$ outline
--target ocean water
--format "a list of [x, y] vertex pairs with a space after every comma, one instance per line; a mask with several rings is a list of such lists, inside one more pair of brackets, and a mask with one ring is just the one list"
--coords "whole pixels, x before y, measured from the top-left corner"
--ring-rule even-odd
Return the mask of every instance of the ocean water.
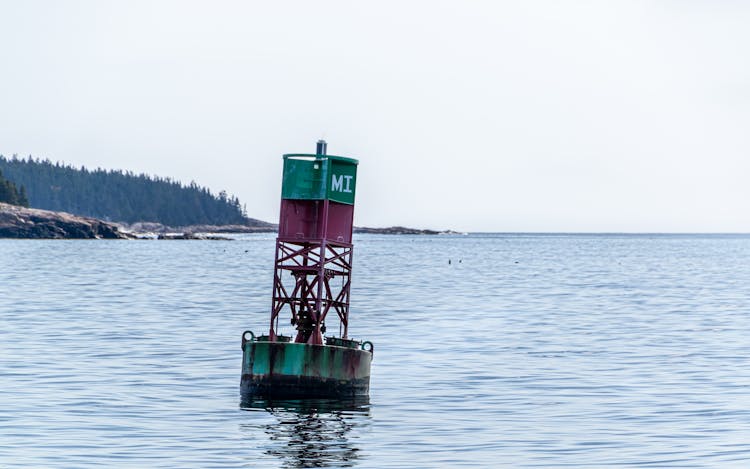
[[327, 402], [293, 402], [248, 406], [239, 399], [242, 330], [266, 331], [269, 314], [274, 237], [250, 234], [233, 241], [56, 241], [0, 240], [0, 467], [168, 467], [172, 468], [247, 467], [750, 467], [750, 236], [688, 235], [511, 235], [356, 237], [350, 335], [375, 342], [370, 401], [348, 406]]

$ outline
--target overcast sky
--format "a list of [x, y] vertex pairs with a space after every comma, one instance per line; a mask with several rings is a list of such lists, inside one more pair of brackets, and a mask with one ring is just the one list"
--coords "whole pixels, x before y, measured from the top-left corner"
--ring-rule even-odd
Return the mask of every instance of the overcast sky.
[[134, 170], [227, 190], [247, 204], [249, 216], [277, 222], [282, 153], [313, 152], [317, 138], [329, 140], [329, 153], [360, 159], [355, 224], [366, 226], [402, 225], [467, 231], [750, 232], [750, 2], [718, 1], [516, 1], [170, 1], [0, 1], [0, 154], [28, 155], [90, 167]]

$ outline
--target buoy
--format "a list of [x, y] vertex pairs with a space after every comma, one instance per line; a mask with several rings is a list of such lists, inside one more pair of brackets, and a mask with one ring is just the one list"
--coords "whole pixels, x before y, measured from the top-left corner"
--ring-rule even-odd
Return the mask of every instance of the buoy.
[[[369, 393], [370, 369], [374, 348], [371, 342], [351, 339], [348, 335], [353, 244], [352, 231], [358, 160], [326, 154], [327, 143], [321, 139], [314, 154], [287, 154], [283, 156], [284, 163], [278, 238], [276, 242], [269, 334], [256, 336], [248, 330], [242, 336], [243, 363], [240, 388], [243, 398], [283, 399], [364, 397]], [[294, 333], [284, 334], [279, 325], [281, 314], [290, 314], [289, 327], [294, 327]], [[324, 336], [327, 324], [338, 320], [338, 335]]]

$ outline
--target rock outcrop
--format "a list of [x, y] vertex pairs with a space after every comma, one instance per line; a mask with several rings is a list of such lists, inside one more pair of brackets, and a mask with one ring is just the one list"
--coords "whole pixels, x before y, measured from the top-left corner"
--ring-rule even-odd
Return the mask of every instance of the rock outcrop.
[[92, 218], [76, 216], [67, 213], [21, 207], [0, 202], [0, 238], [55, 239], [131, 239], [135, 236], [120, 231], [116, 225]]
[[437, 231], [431, 230], [410, 228], [398, 226], [382, 228], [353, 227], [353, 233], [366, 234], [400, 234], [398, 235], [406, 234], [429, 235], [435, 235], [445, 233]]
[[120, 223], [121, 228], [127, 232], [140, 233], [152, 233], [156, 234], [177, 233], [275, 233], [278, 229], [278, 225], [257, 220], [250, 219], [253, 223], [245, 225], [200, 225], [180, 226], [174, 227], [152, 222], [141, 222], [130, 224]]
[[163, 234], [159, 234], [157, 238], [159, 240], [207, 240], [226, 241], [230, 241], [233, 239], [226, 237], [206, 234], [200, 233], [165, 233]]

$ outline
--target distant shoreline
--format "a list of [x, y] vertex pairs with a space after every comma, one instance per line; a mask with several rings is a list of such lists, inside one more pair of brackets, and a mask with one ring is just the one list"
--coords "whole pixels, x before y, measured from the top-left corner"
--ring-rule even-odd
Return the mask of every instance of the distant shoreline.
[[[254, 225], [195, 225], [174, 227], [152, 222], [142, 222], [130, 224], [104, 221], [96, 218], [74, 215], [69, 213], [23, 207], [0, 202], [0, 238], [21, 239], [162, 239], [166, 240], [187, 239], [205, 239], [216, 240], [231, 239], [211, 234], [277, 233], [279, 225], [255, 220]], [[386, 228], [354, 227], [354, 234], [416, 235], [460, 234], [452, 231], [440, 231], [395, 226]]]
[[[0, 202], [0, 239], [154, 239], [177, 240], [226, 240], [233, 239], [220, 235], [227, 234], [277, 233], [278, 225], [253, 219], [253, 225], [194, 225], [178, 227], [172, 227], [156, 223], [145, 222], [132, 224], [109, 222], [90, 217], [79, 216], [67, 213], [23, 207]], [[717, 237], [749, 237], [750, 233], [732, 233], [710, 232], [697, 233], [675, 232], [471, 232], [474, 236], [495, 236], [564, 237], [568, 236], [587, 237], [693, 237], [698, 236]], [[354, 227], [354, 234], [403, 235], [462, 235], [469, 234], [450, 230], [442, 231], [394, 226], [385, 228]]]
[[[205, 233], [228, 234], [267, 233], [276, 233], [279, 225], [266, 222], [256, 225], [208, 225], [168, 226], [159, 223], [145, 222], [130, 224], [118, 223], [122, 231], [138, 234], [172, 235]], [[360, 227], [355, 226], [352, 231], [356, 234], [372, 234], [425, 235], [452, 234], [463, 234], [449, 230], [442, 231], [395, 226], [382, 228]]]
[[[225, 234], [278, 233], [278, 225], [265, 226], [223, 225], [195, 225], [176, 227], [172, 227], [154, 223], [139, 223], [134, 225], [120, 224], [121, 230], [138, 235], [146, 235], [171, 236], [183, 234], [203, 234], [208, 233]], [[353, 234], [376, 234], [399, 235], [428, 235], [451, 234], [464, 234], [449, 230], [442, 231], [412, 228], [399, 226], [381, 228], [365, 227], [353, 227]]]

